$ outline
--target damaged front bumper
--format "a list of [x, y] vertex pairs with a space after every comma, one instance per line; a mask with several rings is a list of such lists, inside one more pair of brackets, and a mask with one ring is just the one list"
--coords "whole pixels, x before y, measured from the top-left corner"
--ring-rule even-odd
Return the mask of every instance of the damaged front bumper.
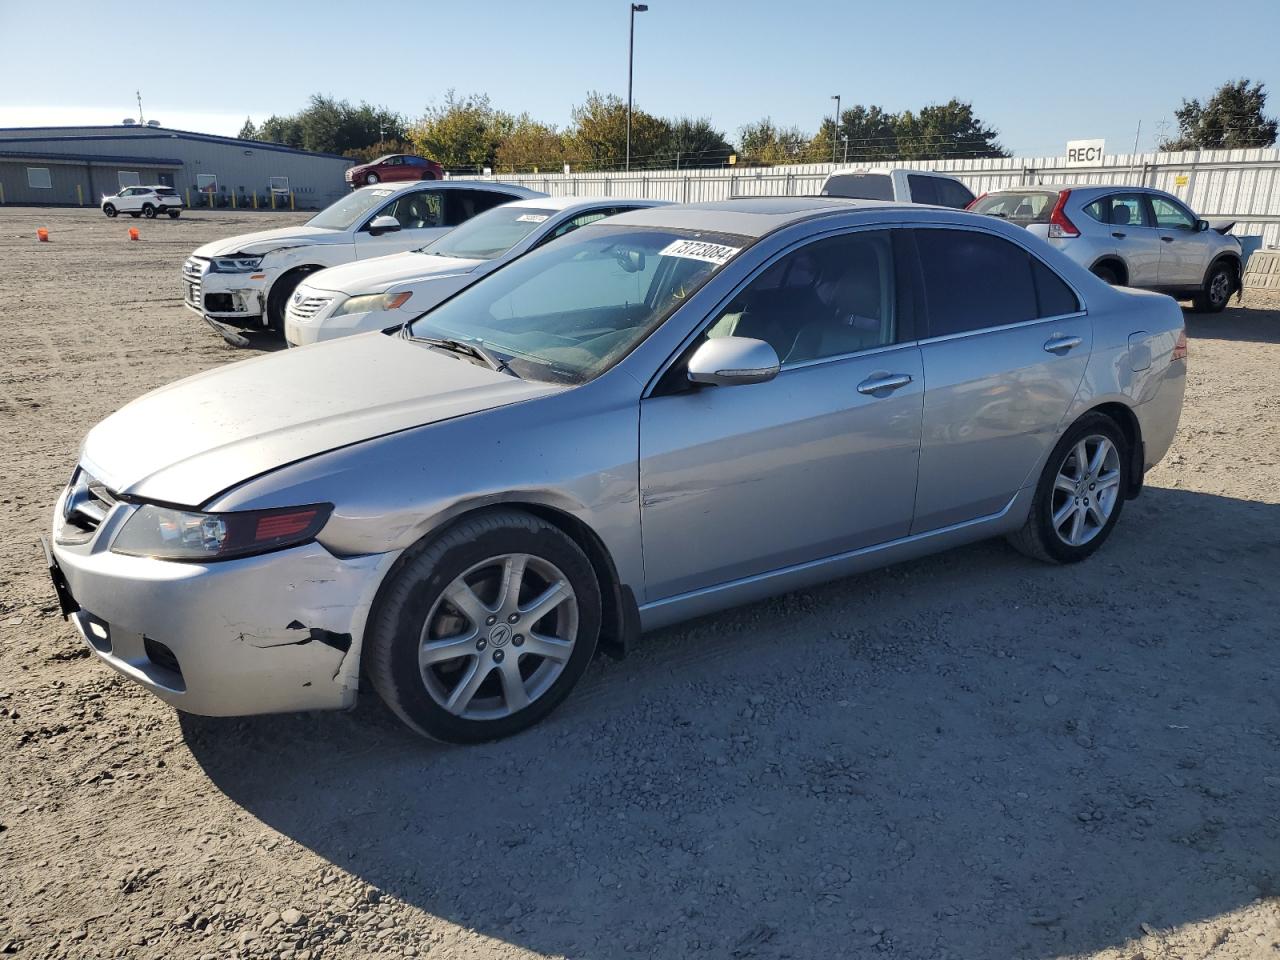
[[187, 307], [210, 321], [217, 320], [223, 325], [237, 327], [252, 327], [262, 325], [265, 309], [265, 300], [268, 287], [265, 273], [227, 273], [211, 271], [209, 261], [192, 257], [183, 266], [183, 300]]
[[53, 572], [61, 576], [75, 608], [69, 618], [97, 657], [174, 707], [196, 714], [223, 716], [351, 707], [357, 699], [361, 638], [377, 586], [392, 559], [388, 554], [339, 558], [316, 542], [262, 555], [204, 565], [112, 554], [107, 546], [124, 520], [119, 504], [89, 543], [59, 543], [61, 500], [54, 514]]

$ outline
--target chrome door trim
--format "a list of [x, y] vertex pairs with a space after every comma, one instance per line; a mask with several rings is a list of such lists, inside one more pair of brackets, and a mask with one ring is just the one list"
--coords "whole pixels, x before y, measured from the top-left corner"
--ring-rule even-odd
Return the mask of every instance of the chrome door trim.
[[923, 339], [918, 342], [921, 346], [1009, 330], [1029, 327], [1041, 324], [1047, 324], [1065, 320], [1087, 318], [1087, 311], [1079, 311], [1074, 313], [982, 328]]

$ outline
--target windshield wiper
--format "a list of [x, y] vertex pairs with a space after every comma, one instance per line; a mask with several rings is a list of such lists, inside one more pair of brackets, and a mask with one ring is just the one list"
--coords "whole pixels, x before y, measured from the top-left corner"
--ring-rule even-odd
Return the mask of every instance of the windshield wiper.
[[510, 368], [507, 362], [499, 359], [483, 347], [473, 342], [449, 338], [438, 338], [412, 335], [407, 324], [403, 329], [405, 338], [413, 341], [426, 343], [427, 345], [478, 360], [495, 371], [517, 376]]

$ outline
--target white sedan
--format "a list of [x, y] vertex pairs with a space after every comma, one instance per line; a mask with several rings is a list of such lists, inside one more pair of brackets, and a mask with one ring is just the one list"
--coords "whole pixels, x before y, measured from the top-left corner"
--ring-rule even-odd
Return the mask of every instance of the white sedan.
[[285, 338], [293, 347], [404, 324], [463, 288], [540, 245], [600, 219], [631, 210], [662, 205], [664, 201], [599, 197], [542, 197], [510, 203], [485, 212], [429, 244], [413, 251], [341, 265], [312, 274], [295, 289], [285, 311]]

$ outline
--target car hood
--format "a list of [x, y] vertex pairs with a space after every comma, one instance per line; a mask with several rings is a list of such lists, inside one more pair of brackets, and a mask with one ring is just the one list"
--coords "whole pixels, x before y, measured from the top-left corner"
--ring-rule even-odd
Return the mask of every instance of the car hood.
[[258, 255], [284, 248], [322, 243], [352, 243], [348, 232], [301, 225], [235, 236], [203, 245], [194, 251], [194, 256], [207, 257], [227, 256], [238, 253]]
[[351, 295], [385, 292], [393, 284], [407, 281], [470, 273], [488, 261], [481, 260], [443, 257], [411, 252], [406, 252], [342, 265], [326, 269], [307, 277], [308, 288]]
[[230, 487], [278, 467], [368, 439], [562, 391], [566, 386], [520, 379], [397, 337], [373, 333], [235, 363], [171, 384], [133, 401], [90, 430], [81, 455], [86, 469], [116, 494], [195, 507]]

